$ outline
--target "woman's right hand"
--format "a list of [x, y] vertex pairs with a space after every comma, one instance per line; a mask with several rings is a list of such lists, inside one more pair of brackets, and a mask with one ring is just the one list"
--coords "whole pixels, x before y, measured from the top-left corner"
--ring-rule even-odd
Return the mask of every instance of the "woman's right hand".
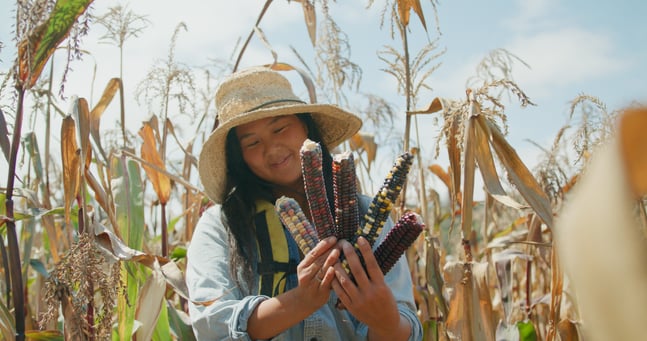
[[304, 304], [312, 305], [312, 308], [317, 309], [327, 302], [332, 288], [332, 283], [335, 278], [335, 272], [333, 266], [339, 260], [340, 251], [335, 247], [337, 239], [333, 236], [320, 241], [311, 251], [306, 254], [304, 258], [297, 266], [298, 286], [296, 289], [302, 294]]

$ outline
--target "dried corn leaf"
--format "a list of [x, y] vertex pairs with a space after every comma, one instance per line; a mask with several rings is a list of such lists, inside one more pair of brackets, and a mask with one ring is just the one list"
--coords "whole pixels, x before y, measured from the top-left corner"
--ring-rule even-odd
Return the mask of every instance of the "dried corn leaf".
[[122, 240], [100, 223], [94, 222], [95, 240], [102, 251], [113, 259], [117, 259], [123, 261], [134, 261], [152, 269], [155, 263], [162, 265], [160, 269], [163, 275], [165, 280], [170, 286], [174, 288], [175, 292], [182, 297], [188, 299], [188, 290], [182, 272], [175, 262], [161, 256], [151, 255], [145, 253], [128, 247]]
[[420, 0], [398, 0], [397, 3], [398, 13], [401, 23], [404, 27], [408, 26], [410, 19], [410, 11], [412, 8], [418, 16], [426, 32], [427, 31], [425, 18], [421, 7]]
[[450, 338], [468, 341], [477, 340], [493, 340], [495, 335], [494, 316], [487, 281], [487, 273], [488, 263], [471, 263], [453, 262], [446, 265], [445, 272], [448, 279], [447, 284], [454, 290], [450, 299], [449, 312], [446, 322]]
[[[162, 170], [165, 170], [165, 166], [157, 149], [157, 145], [155, 139], [152, 128], [147, 124], [145, 123], [140, 130], [139, 135], [143, 138], [143, 143], [141, 149], [141, 158]], [[161, 204], [164, 205], [168, 202], [170, 195], [171, 185], [169, 177], [155, 169], [144, 164], [142, 166], [150, 180], [159, 199]]]
[[490, 137], [491, 144], [496, 153], [498, 158], [505, 168], [510, 179], [519, 192], [548, 227], [552, 227], [553, 220], [552, 209], [550, 202], [535, 178], [521, 160], [515, 150], [508, 143], [498, 128], [491, 122], [482, 116], [478, 116], [477, 120], [481, 127]]
[[647, 131], [647, 108], [637, 108], [626, 110], [621, 117], [619, 123], [619, 133], [621, 152], [624, 165], [625, 166], [628, 180], [635, 197], [640, 198], [647, 195], [647, 134], [644, 133]]
[[494, 199], [507, 206], [516, 209], [521, 209], [526, 207], [520, 204], [511, 197], [507, 195], [500, 182], [488, 141], [489, 140], [488, 131], [484, 131], [478, 124], [473, 124], [475, 142], [474, 143], [476, 150], [475, 155], [479, 170], [482, 176], [486, 190]]
[[581, 339], [580, 333], [578, 327], [575, 322], [565, 319], [559, 322], [557, 327], [558, 329], [559, 337], [561, 341], [580, 341]]
[[82, 160], [84, 163], [86, 170], [89, 166], [92, 158], [92, 150], [90, 144], [90, 134], [91, 120], [89, 108], [87, 101], [83, 98], [79, 98], [74, 102], [73, 111], [74, 115], [78, 123], [77, 127], [78, 129]]
[[305, 71], [299, 68], [286, 63], [280, 63], [276, 62], [278, 63], [264, 65], [272, 70], [279, 71], [296, 71], [299, 75], [303, 81], [305, 85], [309, 95], [310, 103], [316, 103], [317, 101], [316, 92], [316, 88], [312, 80]]
[[443, 317], [448, 317], [448, 305], [443, 294], [444, 282], [441, 272], [440, 265], [440, 256], [434, 244], [434, 240], [430, 238], [425, 243], [426, 251], [425, 249], [426, 260], [425, 278], [427, 282], [433, 289], [433, 293], [434, 299], [441, 311]]
[[586, 171], [581, 177], [578, 185], [573, 189], [556, 222], [555, 238], [564, 268], [576, 293], [583, 323], [582, 330], [592, 341], [604, 340], [644, 340], [644, 327], [647, 323], [647, 268], [647, 244], [636, 219], [634, 193], [630, 183], [620, 140], [613, 139], [595, 150]]
[[100, 130], [100, 120], [107, 107], [112, 101], [116, 93], [122, 86], [120, 78], [112, 78], [106, 86], [98, 103], [95, 105], [90, 114], [90, 132], [95, 144], [105, 160], [107, 160], [107, 156], [101, 145]]
[[358, 132], [349, 139], [350, 149], [357, 152], [363, 149], [366, 153], [366, 157], [367, 169], [370, 172], [371, 165], [375, 160], [378, 146], [375, 142], [374, 135], [362, 132]]
[[314, 4], [307, 0], [295, 0], [302, 4], [303, 9], [304, 13], [304, 17], [306, 25], [312, 45], [315, 46], [316, 44], [316, 30], [317, 32], [316, 25], [316, 13]]
[[[197, 168], [197, 163], [198, 163], [197, 159], [191, 152], [190, 148], [186, 149], [180, 141], [177, 136], [175, 132], [174, 126], [170, 119], [166, 118], [165, 125], [167, 130], [172, 136], [178, 145], [184, 153], [185, 157], [185, 161], [190, 161], [190, 164], [186, 164], [184, 165], [192, 165]], [[185, 179], [191, 179], [186, 172], [182, 174], [187, 178]]]
[[461, 192], [461, 159], [462, 141], [459, 140], [460, 132], [460, 121], [455, 118], [452, 122], [446, 137], [448, 151], [450, 172], [452, 183], [452, 187], [450, 187], [450, 194], [452, 201], [452, 209], [455, 204], [460, 204], [463, 198], [459, 198], [459, 192]]
[[74, 201], [78, 195], [80, 184], [80, 163], [79, 150], [76, 139], [76, 128], [74, 119], [68, 115], [63, 120], [61, 131], [61, 150], [63, 174], [65, 222], [69, 226], [71, 219], [70, 213]]
[[159, 263], [155, 260], [151, 274], [148, 278], [140, 291], [135, 315], [136, 319], [140, 323], [135, 333], [134, 340], [151, 340], [162, 308], [165, 308], [164, 300], [164, 296], [166, 289], [166, 284], [160, 268]]
[[465, 138], [464, 156], [465, 158], [463, 178], [463, 194], [461, 207], [462, 209], [461, 220], [462, 238], [468, 239], [472, 231], [472, 212], [474, 189], [475, 167], [476, 169], [475, 161], [476, 147], [474, 142], [475, 136], [476, 117], [471, 117], [467, 122]]

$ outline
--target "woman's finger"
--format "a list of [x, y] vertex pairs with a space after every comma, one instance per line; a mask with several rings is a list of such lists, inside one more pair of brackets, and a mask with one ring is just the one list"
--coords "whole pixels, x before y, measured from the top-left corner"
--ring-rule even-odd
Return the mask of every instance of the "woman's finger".
[[374, 255], [371, 247], [369, 242], [363, 237], [359, 237], [357, 242], [358, 246], [363, 258], [365, 267], [369, 278], [374, 281], [382, 281], [384, 276], [380, 267]]
[[360, 259], [354, 248], [351, 244], [346, 241], [342, 241], [342, 247], [344, 254], [346, 260], [351, 273], [357, 284], [360, 288], [364, 286], [368, 285], [369, 280], [363, 267]]

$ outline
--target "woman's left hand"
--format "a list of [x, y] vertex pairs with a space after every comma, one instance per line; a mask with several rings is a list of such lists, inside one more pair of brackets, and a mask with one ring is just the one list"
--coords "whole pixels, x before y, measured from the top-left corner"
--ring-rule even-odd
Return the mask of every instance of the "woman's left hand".
[[350, 313], [369, 327], [369, 335], [389, 335], [394, 336], [393, 332], [409, 330], [408, 323], [404, 326], [394, 297], [374, 256], [370, 245], [365, 238], [360, 237], [357, 243], [366, 266], [366, 271], [362, 265], [360, 259], [352, 245], [347, 240], [341, 240], [338, 244], [341, 248], [347, 261], [355, 283], [351, 279], [339, 262], [335, 266], [336, 280], [331, 284], [341, 302]]

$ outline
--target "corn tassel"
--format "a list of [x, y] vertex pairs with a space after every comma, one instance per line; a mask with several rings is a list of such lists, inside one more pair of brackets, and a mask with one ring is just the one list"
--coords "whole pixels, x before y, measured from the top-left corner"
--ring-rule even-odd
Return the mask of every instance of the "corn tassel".
[[283, 224], [290, 232], [295, 241], [304, 255], [306, 254], [316, 246], [319, 241], [316, 231], [301, 209], [297, 201], [292, 198], [283, 196], [275, 202], [275, 208]]
[[336, 234], [335, 229], [334, 222], [327, 197], [322, 167], [322, 152], [320, 144], [308, 139], [303, 144], [300, 153], [302, 164], [302, 171], [304, 182], [304, 187], [312, 219], [320, 240]]
[[335, 155], [332, 166], [334, 193], [335, 221], [337, 235], [338, 239], [343, 239], [352, 240], [359, 227], [359, 213], [355, 167], [353, 155], [349, 152]]
[[392, 168], [386, 177], [382, 186], [373, 199], [364, 218], [364, 225], [363, 229], [357, 229], [356, 238], [362, 234], [372, 246], [380, 233], [390, 213], [394, 203], [399, 195], [411, 166], [413, 157], [410, 153], [405, 153], [399, 156]]
[[383, 273], [386, 274], [413, 243], [424, 229], [424, 225], [421, 218], [417, 213], [409, 212], [404, 214], [386, 236], [384, 240], [377, 248], [374, 253], [376, 259]]

